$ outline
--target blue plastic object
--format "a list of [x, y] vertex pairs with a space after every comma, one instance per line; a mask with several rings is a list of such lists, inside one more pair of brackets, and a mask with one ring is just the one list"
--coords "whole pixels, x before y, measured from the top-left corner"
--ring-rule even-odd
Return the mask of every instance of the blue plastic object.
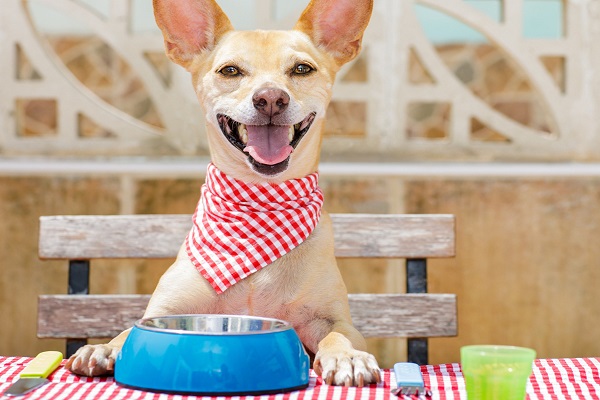
[[305, 388], [308, 384], [309, 358], [296, 333], [289, 323], [280, 320], [245, 316], [201, 315], [178, 315], [166, 317], [143, 319], [136, 322], [117, 357], [115, 365], [115, 380], [121, 385], [153, 391], [210, 395], [232, 395], [245, 394], [250, 395], [285, 392]]

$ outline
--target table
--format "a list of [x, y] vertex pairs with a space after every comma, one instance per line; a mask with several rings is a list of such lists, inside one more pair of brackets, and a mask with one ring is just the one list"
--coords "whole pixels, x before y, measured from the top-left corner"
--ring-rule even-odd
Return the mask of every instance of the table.
[[[600, 358], [575, 358], [571, 359], [541, 359], [535, 361], [533, 373], [527, 385], [528, 399], [600, 399]], [[24, 400], [39, 399], [43, 400], [78, 399], [92, 400], [125, 399], [159, 400], [166, 399], [181, 400], [212, 399], [208, 397], [161, 394], [125, 388], [118, 385], [112, 377], [89, 378], [76, 376], [65, 370], [62, 365], [49, 377], [50, 383], [20, 398]], [[397, 399], [390, 391], [395, 385], [391, 370], [382, 370], [383, 383], [362, 388], [351, 388], [328, 386], [311, 371], [309, 387], [304, 390], [269, 396], [235, 397], [231, 399], [248, 400], [312, 400], [343, 400], [347, 399], [366, 400], [390, 400]], [[421, 366], [425, 382], [432, 392], [432, 399], [466, 399], [465, 386], [459, 363]], [[31, 359], [27, 357], [0, 357], [0, 393], [7, 389], [13, 381], [17, 380], [20, 372]]]

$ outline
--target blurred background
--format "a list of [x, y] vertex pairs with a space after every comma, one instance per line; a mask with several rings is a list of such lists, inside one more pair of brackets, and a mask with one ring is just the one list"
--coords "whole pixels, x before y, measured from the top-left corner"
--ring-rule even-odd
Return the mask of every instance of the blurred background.
[[[430, 363], [457, 362], [461, 345], [484, 343], [521, 345], [536, 349], [539, 357], [600, 356], [600, 290], [600, 102], [600, 0], [377, 0], [361, 56], [339, 73], [328, 115], [322, 153], [321, 182], [329, 212], [394, 213], [451, 213], [457, 216], [457, 257], [429, 263], [429, 292], [458, 293], [459, 335], [455, 338], [430, 340]], [[38, 217], [42, 215], [77, 214], [193, 213], [209, 159], [201, 114], [187, 73], [164, 57], [162, 38], [154, 23], [150, 0], [3, 0], [0, 10], [0, 300], [0, 355], [34, 355], [45, 349], [65, 350], [63, 341], [36, 339], [37, 295], [67, 292], [67, 263], [40, 261], [37, 256]], [[91, 293], [151, 293], [169, 260], [94, 262], [91, 271]], [[308, 0], [221, 0], [220, 4], [238, 29], [290, 29]], [[403, 261], [341, 260], [340, 266], [350, 292], [403, 292], [404, 286]], [[372, 340], [370, 346], [384, 368], [405, 357], [404, 341]]]

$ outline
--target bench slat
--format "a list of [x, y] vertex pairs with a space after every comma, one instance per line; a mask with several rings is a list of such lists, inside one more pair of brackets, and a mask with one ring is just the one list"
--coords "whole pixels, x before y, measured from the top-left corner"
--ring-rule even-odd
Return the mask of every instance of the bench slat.
[[454, 216], [441, 214], [418, 215], [398, 214], [331, 214], [334, 229], [335, 253], [338, 257], [430, 258], [443, 257], [453, 257], [455, 253], [455, 241]]
[[[39, 256], [43, 259], [143, 258], [174, 258], [191, 226], [191, 215], [117, 215], [103, 216], [91, 215], [83, 216], [40, 216]], [[331, 214], [335, 236], [335, 254], [339, 257], [357, 257], [416, 258], [451, 257], [455, 255], [454, 215], [409, 215]]]
[[457, 307], [455, 294], [348, 294], [353, 325], [366, 337], [404, 337], [408, 338], [429, 337], [449, 337], [457, 335]]
[[[349, 294], [349, 300], [354, 326], [366, 337], [448, 337], [457, 335], [457, 325], [456, 296], [452, 294]], [[38, 300], [38, 338], [111, 338], [133, 325], [143, 314], [151, 295], [41, 295]]]
[[90, 215], [80, 215], [76, 216], [40, 216], [39, 255], [41, 259], [85, 259], [108, 258], [174, 258], [191, 227], [191, 215], [108, 215], [104, 216]]

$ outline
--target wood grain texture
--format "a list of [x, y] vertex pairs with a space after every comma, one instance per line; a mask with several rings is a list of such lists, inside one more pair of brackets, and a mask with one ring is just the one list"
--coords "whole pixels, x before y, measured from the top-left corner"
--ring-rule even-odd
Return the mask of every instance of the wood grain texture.
[[[434, 337], [455, 336], [457, 332], [456, 296], [449, 294], [412, 294], [396, 295], [349, 294], [349, 300], [354, 326], [366, 337]], [[40, 295], [38, 301], [38, 338], [112, 338], [125, 329], [133, 326], [134, 322], [142, 316], [151, 295]]]
[[[40, 216], [39, 256], [43, 259], [141, 258], [174, 258], [191, 226], [191, 215], [120, 215], [98, 216], [87, 215], [83, 216]], [[454, 216], [450, 215], [357, 214], [331, 214], [334, 226], [336, 257], [430, 258], [435, 257], [453, 257], [455, 252]]]
[[457, 335], [457, 315], [456, 296], [452, 294], [349, 294], [349, 301], [353, 323], [358, 330], [366, 337], [450, 337]]
[[82, 215], [80, 216], [40, 216], [39, 255], [41, 259], [86, 259], [109, 258], [174, 258], [191, 227], [191, 215]]
[[455, 243], [454, 216], [450, 215], [365, 214], [331, 214], [334, 227], [335, 243], [335, 254], [339, 257], [375, 257], [398, 258], [418, 258], [451, 257], [455, 255]]

